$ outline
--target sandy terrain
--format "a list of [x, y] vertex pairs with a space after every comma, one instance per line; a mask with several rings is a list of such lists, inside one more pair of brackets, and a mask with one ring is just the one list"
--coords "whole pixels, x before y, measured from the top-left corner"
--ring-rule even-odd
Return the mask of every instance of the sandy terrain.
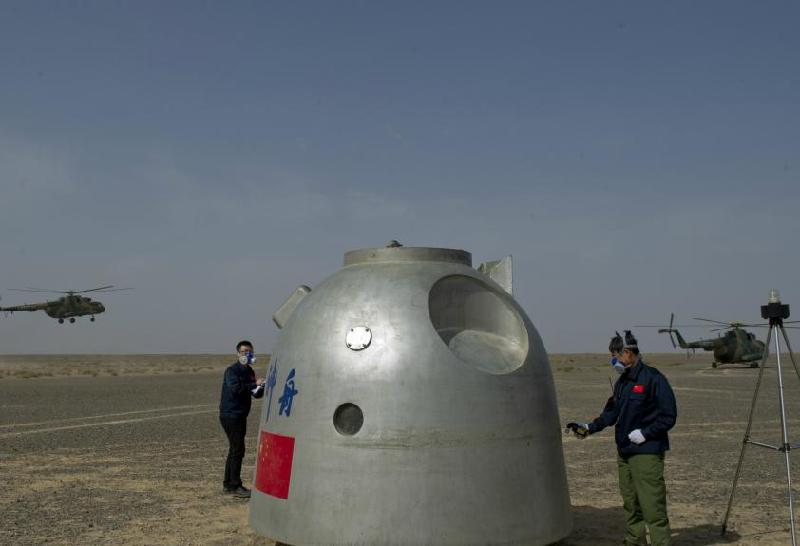
[[[91, 356], [0, 356], [0, 479], [0, 544], [165, 544], [270, 545], [271, 541], [255, 536], [247, 525], [247, 503], [220, 494], [226, 444], [217, 420], [219, 384], [227, 356]], [[724, 513], [757, 370], [732, 366], [712, 371], [709, 360], [700, 355], [689, 362], [680, 353], [650, 356], [649, 361], [667, 374], [676, 392], [680, 413], [667, 462], [669, 505], [676, 544], [788, 544], [785, 477], [782, 454], [750, 446], [727, 539], [719, 538], [719, 523]], [[610, 430], [583, 441], [563, 436], [575, 523], [574, 533], [563, 542], [564, 546], [620, 544], [623, 520], [617, 488], [613, 436]], [[608, 377], [613, 375], [603, 355], [552, 355], [562, 421], [592, 418], [601, 408], [610, 391]], [[754, 439], [776, 444], [780, 439], [774, 367], [768, 367], [756, 418]], [[800, 381], [785, 367], [790, 426], [800, 414]], [[259, 402], [251, 415], [245, 478], [252, 476]]]

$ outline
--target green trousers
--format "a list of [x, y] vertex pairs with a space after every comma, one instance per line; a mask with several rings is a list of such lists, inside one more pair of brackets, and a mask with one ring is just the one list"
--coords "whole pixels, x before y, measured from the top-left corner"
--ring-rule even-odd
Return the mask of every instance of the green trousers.
[[644, 544], [645, 524], [649, 530], [652, 546], [669, 546], [671, 542], [671, 534], [666, 504], [666, 490], [664, 478], [664, 454], [618, 455], [619, 485], [626, 517], [625, 543], [630, 544]]

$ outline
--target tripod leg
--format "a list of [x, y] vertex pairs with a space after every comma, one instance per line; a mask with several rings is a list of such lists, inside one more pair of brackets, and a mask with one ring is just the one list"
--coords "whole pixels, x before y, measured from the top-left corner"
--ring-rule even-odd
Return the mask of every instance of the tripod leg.
[[[782, 449], [784, 453], [786, 468], [790, 518], [792, 544], [796, 546], [794, 508], [791, 475], [790, 456], [791, 447], [789, 441], [786, 420], [786, 415], [784, 393], [781, 369], [780, 352], [780, 348], [777, 328], [775, 331], [775, 339], [777, 362], [777, 367], [779, 386], [779, 398], [781, 415], [782, 435], [783, 444]], [[795, 366], [795, 371], [797, 369], [785, 331], [782, 324], [778, 324], [784, 339], [787, 345], [792, 362]]]
[[797, 364], [795, 360], [794, 356], [788, 337], [782, 324], [781, 323], [780, 329], [787, 347], [789, 354], [790, 359], [793, 365], [795, 372], [800, 380], [800, 369]]
[[766, 362], [769, 355], [769, 339], [774, 326], [770, 324], [767, 336], [767, 340], [756, 383], [750, 407], [746, 429], [742, 443], [742, 447], [738, 461], [732, 486], [728, 504], [721, 528], [721, 535], [725, 535], [727, 528], [727, 524], [731, 513], [735, 495], [737, 483], [740, 476], [742, 465], [746, 450], [750, 437], [754, 413], [760, 387], [763, 377]]

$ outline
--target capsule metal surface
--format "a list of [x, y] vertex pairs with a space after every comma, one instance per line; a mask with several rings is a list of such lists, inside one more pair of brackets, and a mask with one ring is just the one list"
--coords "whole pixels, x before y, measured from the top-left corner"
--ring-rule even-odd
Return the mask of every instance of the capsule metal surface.
[[510, 294], [510, 262], [496, 262], [473, 269], [470, 253], [460, 250], [395, 246], [351, 251], [345, 254], [344, 267], [314, 288], [300, 287], [277, 312], [275, 320], [282, 330], [267, 371], [267, 385], [260, 424], [254, 488], [250, 504], [250, 523], [257, 533], [291, 545], [470, 545], [474, 544], [543, 545], [565, 538], [572, 528], [555, 390], [547, 355], [537, 330]]

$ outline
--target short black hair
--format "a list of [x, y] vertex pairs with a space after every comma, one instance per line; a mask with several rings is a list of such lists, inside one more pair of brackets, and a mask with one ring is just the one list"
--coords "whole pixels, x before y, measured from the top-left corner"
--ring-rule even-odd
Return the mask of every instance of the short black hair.
[[253, 350], [254, 346], [251, 341], [246, 340], [242, 340], [237, 343], [236, 348], [236, 350], [238, 353], [243, 345], [249, 346]]
[[635, 346], [630, 346], [632, 347], [625, 347], [622, 351], [627, 350], [631, 351], [634, 355], [639, 355], [640, 353], [639, 349]]

